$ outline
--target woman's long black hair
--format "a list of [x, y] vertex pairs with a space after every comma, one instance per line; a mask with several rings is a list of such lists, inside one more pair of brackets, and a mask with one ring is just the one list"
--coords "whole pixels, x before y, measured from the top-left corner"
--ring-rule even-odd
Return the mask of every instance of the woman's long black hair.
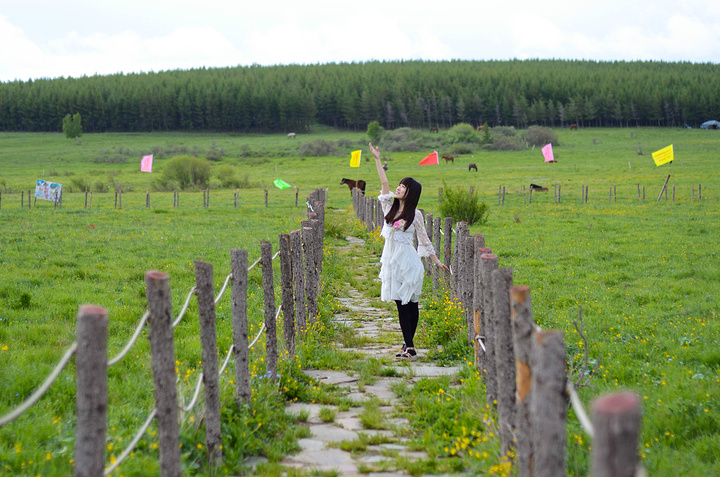
[[385, 216], [385, 223], [392, 224], [397, 220], [405, 220], [405, 226], [403, 230], [407, 230], [413, 222], [415, 217], [415, 211], [421, 194], [422, 188], [421, 184], [417, 181], [410, 177], [406, 177], [401, 180], [399, 184], [405, 185], [406, 189], [406, 194], [404, 200], [404, 205], [402, 213], [399, 217], [396, 217], [401, 202], [396, 198], [395, 198], [391, 207], [387, 214]]

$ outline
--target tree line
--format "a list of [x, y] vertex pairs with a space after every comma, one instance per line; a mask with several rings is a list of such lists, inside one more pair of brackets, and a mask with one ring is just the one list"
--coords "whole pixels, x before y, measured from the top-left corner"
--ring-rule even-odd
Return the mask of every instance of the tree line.
[[527, 127], [533, 125], [564, 127], [572, 123], [581, 127], [656, 126], [697, 126], [705, 120], [720, 118], [720, 65], [710, 63], [608, 62], [556, 60], [516, 60], [508, 61], [401, 61], [303, 65], [245, 66], [16, 81], [0, 82], [0, 131], [60, 132], [65, 115], [81, 114], [85, 132], [200, 131], [252, 132], [307, 131], [315, 124], [363, 131], [372, 120], [387, 129], [445, 127], [462, 122], [478, 125]]

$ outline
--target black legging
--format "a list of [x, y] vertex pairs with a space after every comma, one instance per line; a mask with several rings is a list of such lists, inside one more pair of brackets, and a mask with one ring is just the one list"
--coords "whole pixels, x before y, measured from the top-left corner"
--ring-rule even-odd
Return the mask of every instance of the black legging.
[[397, 306], [399, 317], [399, 321], [406, 346], [414, 349], [414, 345], [413, 341], [419, 319], [419, 315], [418, 302], [413, 302], [411, 301], [404, 305], [402, 304], [400, 300], [395, 300]]

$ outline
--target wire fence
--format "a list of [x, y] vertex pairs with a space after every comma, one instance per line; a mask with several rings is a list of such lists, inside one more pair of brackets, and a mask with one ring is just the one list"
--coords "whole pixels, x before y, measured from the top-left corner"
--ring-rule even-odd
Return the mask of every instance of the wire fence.
[[[77, 339], [66, 351], [54, 369], [37, 389], [15, 409], [0, 418], [0, 427], [8, 425], [37, 403], [50, 388], [72, 357], [76, 356], [77, 390], [77, 426], [74, 466], [85, 475], [108, 475], [115, 471], [132, 453], [153, 421], [158, 420], [161, 473], [180, 471], [179, 434], [177, 411], [189, 412], [197, 405], [202, 385], [205, 384], [206, 426], [216, 422], [217, 438], [207, 440], [211, 465], [216, 467], [222, 463], [219, 412], [218, 382], [235, 354], [236, 378], [241, 375], [245, 378], [236, 380], [236, 395], [239, 403], [250, 403], [250, 391], [248, 361], [249, 351], [265, 332], [268, 375], [273, 378], [278, 357], [276, 327], [281, 311], [284, 316], [286, 349], [291, 350], [290, 357], [294, 358], [295, 330], [305, 331], [307, 319], [314, 320], [317, 315], [317, 297], [320, 291], [325, 204], [327, 199], [327, 189], [317, 189], [307, 198], [308, 220], [302, 222], [301, 229], [279, 236], [279, 251], [273, 255], [270, 242], [261, 242], [262, 257], [247, 267], [247, 251], [234, 249], [231, 254], [232, 272], [226, 276], [218, 295], [213, 294], [212, 265], [196, 261], [196, 286], [191, 288], [178, 315], [172, 320], [168, 275], [152, 271], [146, 273], [148, 310], [140, 319], [132, 335], [121, 351], [111, 359], [107, 359], [107, 309], [93, 305], [81, 306], [78, 315]], [[111, 465], [105, 468], [105, 439], [107, 416], [107, 368], [118, 363], [126, 357], [148, 324], [150, 328], [151, 353], [156, 404], [127, 446]], [[176, 385], [179, 379], [174, 366], [173, 331], [183, 320], [193, 296], [197, 296], [203, 349], [203, 370], [198, 376], [191, 399], [187, 404], [177, 396]], [[231, 284], [233, 291], [233, 335], [244, 337], [235, 340], [228, 350], [221, 367], [217, 368], [217, 349], [215, 333], [215, 308]], [[248, 344], [247, 297], [248, 273], [258, 265], [262, 265], [265, 320], [256, 337]], [[275, 295], [272, 264], [279, 256], [281, 260], [282, 304], [275, 310]], [[239, 363], [238, 356], [246, 357], [244, 364]]]

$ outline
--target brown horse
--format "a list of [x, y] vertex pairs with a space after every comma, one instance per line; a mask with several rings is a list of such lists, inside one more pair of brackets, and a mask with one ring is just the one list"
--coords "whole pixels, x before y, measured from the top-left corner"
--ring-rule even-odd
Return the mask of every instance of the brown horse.
[[577, 124], [571, 124], [569, 127], [569, 128], [572, 132], [572, 130], [577, 130], [578, 128]]
[[357, 181], [349, 179], [343, 178], [340, 184], [347, 184], [352, 194], [352, 190], [355, 188], [359, 188], [362, 193], [364, 196], [366, 184], [367, 183], [363, 180], [357, 180]]
[[437, 133], [439, 132], [438, 127], [431, 127], [430, 130], [431, 134], [433, 132]]
[[444, 155], [440, 157], [446, 161], [446, 165], [448, 162], [452, 162], [454, 165], [454, 157], [452, 156]]
[[477, 173], [478, 170], [476, 164], [472, 163], [468, 165], [468, 171], [470, 171], [474, 169]]

